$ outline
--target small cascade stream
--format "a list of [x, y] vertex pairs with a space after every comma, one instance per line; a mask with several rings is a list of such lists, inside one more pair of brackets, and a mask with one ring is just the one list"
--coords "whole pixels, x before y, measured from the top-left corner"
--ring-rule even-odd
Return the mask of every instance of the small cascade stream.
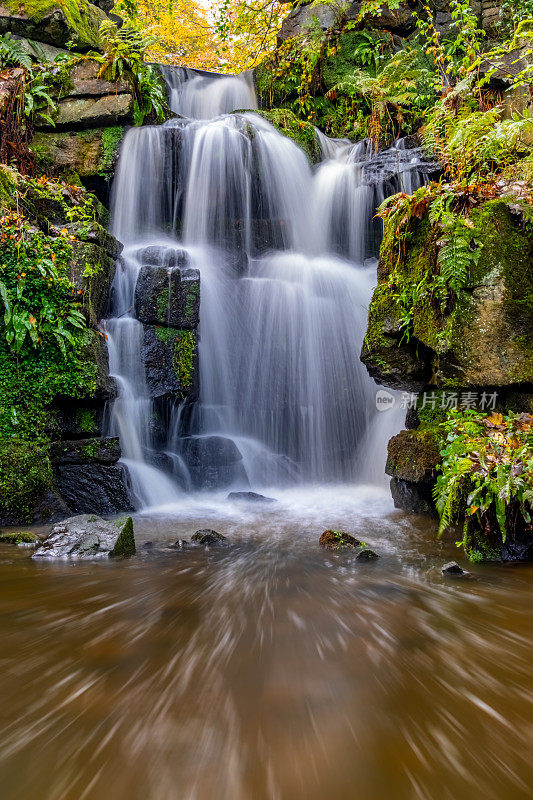
[[[411, 192], [425, 180], [421, 152], [400, 142], [390, 150], [375, 155], [369, 142], [333, 141], [317, 131], [324, 159], [314, 170], [299, 147], [256, 114], [241, 110], [257, 106], [250, 76], [215, 76], [187, 69], [167, 68], [166, 74], [173, 111], [179, 116], [164, 125], [130, 130], [124, 142], [113, 192], [113, 233], [126, 245], [114, 279], [112, 316], [105, 323], [109, 344], [110, 368], [119, 385], [119, 396], [111, 412], [109, 432], [119, 436], [139, 508], [174, 504], [185, 490], [229, 488], [261, 490], [270, 487], [303, 484], [383, 480], [385, 444], [401, 424], [401, 410], [378, 414], [375, 402], [376, 387], [359, 358], [375, 276], [376, 232], [371, 218], [382, 199], [401, 189]], [[180, 403], [154, 389], [147, 377], [147, 331], [136, 315], [136, 283], [142, 268], [168, 266], [169, 274], [179, 261], [189, 276], [200, 275], [199, 388]]]

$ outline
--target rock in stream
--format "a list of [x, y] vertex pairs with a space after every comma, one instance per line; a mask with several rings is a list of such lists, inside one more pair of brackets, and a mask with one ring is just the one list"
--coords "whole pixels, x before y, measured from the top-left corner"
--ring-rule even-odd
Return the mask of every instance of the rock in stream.
[[136, 551], [132, 520], [129, 516], [125, 521], [109, 522], [93, 515], [84, 514], [69, 518], [55, 525], [52, 529], [50, 534], [43, 543], [31, 556], [35, 559], [68, 559], [87, 560], [108, 557], [124, 557], [133, 555]]

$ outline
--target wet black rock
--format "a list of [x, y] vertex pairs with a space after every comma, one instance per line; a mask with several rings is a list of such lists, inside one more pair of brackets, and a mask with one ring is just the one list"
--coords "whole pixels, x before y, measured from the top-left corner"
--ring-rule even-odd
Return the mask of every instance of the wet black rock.
[[426, 514], [432, 516], [436, 516], [435, 506], [432, 493], [432, 485], [424, 482], [418, 483], [401, 479], [402, 478], [392, 477], [390, 483], [390, 488], [395, 507], [404, 510], [417, 514]]
[[[146, 325], [160, 325], [187, 330], [197, 329], [199, 322], [200, 290], [200, 275], [198, 270], [180, 267], [152, 266], [143, 266], [139, 272], [135, 292], [135, 312], [138, 319]], [[183, 258], [188, 258], [184, 252]]]
[[192, 541], [202, 545], [212, 546], [221, 544], [226, 538], [225, 536], [211, 529], [198, 530], [191, 538]]
[[259, 503], [273, 503], [278, 501], [273, 498], [267, 497], [257, 493], [249, 491], [242, 491], [238, 492], [229, 492], [227, 499], [234, 501], [245, 501]]
[[246, 475], [242, 461], [242, 455], [234, 442], [230, 439], [218, 436], [210, 436], [194, 437], [183, 437], [180, 443], [180, 453], [183, 458], [189, 472], [193, 488], [204, 489], [226, 488], [237, 482], [246, 481]]
[[[169, 546], [173, 549], [183, 550], [185, 549], [189, 546], [189, 542], [187, 540], [183, 539], [179, 539], [173, 544]], [[197, 533], [205, 533], [205, 531], [200, 531]], [[213, 533], [215, 532], [211, 532], [209, 533]]]
[[374, 551], [368, 547], [364, 547], [358, 554], [356, 558], [361, 561], [372, 561], [378, 559], [379, 555]]
[[95, 438], [75, 440], [64, 440], [53, 443], [51, 447], [51, 458], [54, 463], [59, 465], [72, 464], [114, 464], [121, 458], [121, 450], [118, 437], [111, 437], [107, 438]]
[[[143, 356], [147, 386], [152, 398], [170, 398], [179, 402], [187, 398], [191, 399], [198, 389], [197, 378], [198, 374], [197, 339], [196, 333], [172, 328], [164, 328], [145, 325], [143, 336]], [[187, 349], [190, 343], [192, 352]]]
[[125, 557], [135, 553], [135, 543], [131, 516], [121, 525], [106, 521], [94, 515], [84, 514], [69, 518], [54, 526], [50, 534], [31, 556], [35, 559], [72, 559], [85, 560], [106, 557]]
[[444, 575], [459, 576], [463, 576], [469, 574], [459, 566], [456, 561], [452, 561], [445, 564], [442, 568], [442, 572]]
[[73, 514], [96, 514], [107, 515], [134, 510], [133, 500], [130, 488], [129, 473], [126, 466], [122, 464], [107, 465], [99, 464], [67, 464], [56, 467], [56, 487]]

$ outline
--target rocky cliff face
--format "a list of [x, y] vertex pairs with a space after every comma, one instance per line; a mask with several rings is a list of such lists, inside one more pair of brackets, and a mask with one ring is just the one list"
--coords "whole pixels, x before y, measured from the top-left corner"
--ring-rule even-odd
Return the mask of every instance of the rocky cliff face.
[[[393, 11], [383, 5], [380, 14], [371, 18], [371, 25], [401, 37], [408, 37], [415, 32], [416, 26], [413, 14], [421, 12], [426, 5], [431, 9], [437, 29], [444, 34], [449, 31], [453, 21], [448, 0], [430, 0], [426, 3], [419, 0], [410, 0], [399, 4], [399, 8]], [[297, 4], [283, 22], [278, 38], [280, 43], [299, 35], [306, 30], [315, 18], [320, 28], [325, 31], [335, 25], [340, 17], [338, 7], [328, 3], [314, 3], [306, 2]], [[490, 34], [498, 22], [501, 4], [500, 0], [473, 0], [470, 7], [478, 17], [481, 28]], [[347, 5], [346, 9], [342, 12], [343, 20], [348, 22], [358, 20], [363, 3], [353, 2]]]
[[[533, 239], [518, 202], [503, 198], [477, 201], [467, 214], [468, 252], [471, 258], [463, 284], [439, 304], [435, 279], [442, 267], [439, 257], [443, 234], [437, 221], [431, 221], [428, 208], [409, 218], [385, 220], [385, 232], [378, 270], [378, 283], [369, 310], [369, 323], [361, 357], [373, 377], [381, 384], [403, 390], [402, 401], [406, 410], [408, 428], [390, 441], [386, 472], [391, 476], [391, 489], [396, 506], [417, 513], [436, 514], [433, 494], [451, 427], [444, 427], [454, 409], [464, 409], [456, 424], [465, 442], [464, 458], [474, 472], [478, 469], [480, 486], [493, 469], [495, 485], [499, 461], [504, 465], [519, 456], [515, 471], [518, 477], [528, 456], [512, 437], [513, 425], [527, 429], [533, 408]], [[465, 549], [473, 558], [520, 559], [531, 556], [531, 535], [516, 502], [507, 519], [507, 536], [503, 536], [493, 510], [481, 511], [481, 525], [473, 515], [465, 530]], [[475, 415], [480, 412], [494, 412], [487, 423], [489, 431], [496, 430], [496, 450], [484, 456], [487, 440], [482, 428], [483, 418]], [[466, 497], [456, 497], [457, 509], [466, 502]], [[456, 258], [464, 256], [457, 249]]]
[[[33, 392], [31, 385], [20, 386], [20, 396], [10, 394], [10, 382], [2, 380], [2, 399], [19, 417], [18, 428], [9, 415], [0, 421], [1, 433], [8, 435], [5, 453], [12, 452], [9, 470], [3, 460], [0, 467], [2, 486], [13, 498], [0, 504], [0, 523], [41, 522], [75, 513], [111, 513], [132, 508], [127, 471], [119, 462], [121, 454], [118, 439], [104, 439], [107, 409], [117, 392], [114, 381], [110, 379], [106, 344], [97, 324], [108, 310], [111, 286], [122, 245], [107, 232], [109, 188], [125, 129], [133, 122], [133, 100], [129, 83], [102, 80], [100, 63], [83, 55], [85, 50], [101, 50], [99, 27], [114, 4], [105, 0], [97, 3], [37, 0], [23, 4], [9, 0], [0, 5], [0, 32], [16, 37], [33, 60], [48, 63], [49, 73], [57, 76], [49, 91], [54, 101], [53, 123], [38, 116], [31, 146], [35, 159], [34, 177], [26, 178], [13, 170], [0, 168], [0, 212], [4, 215], [17, 214], [26, 236], [35, 239], [35, 265], [29, 268], [41, 269], [41, 243], [68, 242], [69, 261], [65, 277], [70, 283], [74, 308], [80, 307], [90, 327], [82, 345], [77, 346], [77, 371], [68, 382], [45, 376], [35, 390], [37, 418], [28, 424], [35, 441], [26, 441], [24, 392]], [[0, 82], [0, 106], [8, 110], [13, 92], [17, 90], [17, 77]], [[10, 354], [2, 353], [2, 374], [16, 367]], [[68, 67], [54, 61], [61, 53], [69, 57]], [[75, 51], [63, 50], [67, 42], [74, 42]], [[34, 356], [30, 353], [27, 363], [29, 375]]]

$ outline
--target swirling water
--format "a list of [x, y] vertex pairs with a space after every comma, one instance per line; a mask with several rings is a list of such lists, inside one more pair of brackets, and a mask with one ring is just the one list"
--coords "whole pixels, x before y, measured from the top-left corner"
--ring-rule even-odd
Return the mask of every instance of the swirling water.
[[[148, 514], [134, 518], [140, 554], [131, 561], [53, 566], [33, 562], [24, 550], [0, 547], [0, 578], [2, 582], [0, 780], [2, 796], [14, 800], [231, 800], [382, 800], [387, 797], [402, 800], [524, 800], [530, 797], [533, 688], [532, 568], [474, 567], [470, 579], [450, 580], [441, 576], [440, 565], [456, 555], [453, 540], [437, 542], [434, 523], [393, 511], [381, 490], [349, 488], [278, 490], [278, 504], [261, 508], [230, 503], [217, 494], [184, 499], [179, 517]], [[318, 535], [328, 525], [363, 536], [382, 556], [376, 563], [360, 564], [348, 553], [327, 553], [317, 546]], [[230, 546], [217, 549], [164, 550], [168, 545], [206, 525], [226, 534]]]

